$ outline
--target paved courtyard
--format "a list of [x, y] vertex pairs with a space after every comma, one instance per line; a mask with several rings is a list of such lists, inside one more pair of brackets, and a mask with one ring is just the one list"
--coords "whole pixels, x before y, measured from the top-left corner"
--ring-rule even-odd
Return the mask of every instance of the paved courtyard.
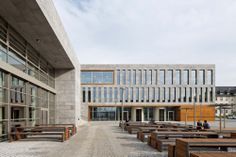
[[[126, 132], [123, 132], [118, 126], [118, 122], [89, 122], [88, 124], [80, 127], [78, 131], [78, 134], [74, 136], [69, 140], [63, 143], [59, 142], [41, 141], [22, 141], [9, 143], [5, 142], [0, 143], [0, 157], [153, 157], [151, 156], [160, 157], [167, 157], [167, 153], [162, 153], [158, 152], [150, 147], [145, 143], [140, 142], [136, 137], [136, 135], [131, 135]], [[230, 129], [236, 129], [236, 120], [227, 120], [226, 126]], [[210, 123], [213, 128], [218, 128], [219, 121], [215, 121], [217, 122]]]
[[6, 142], [0, 143], [0, 157], [153, 157], [151, 156], [159, 157], [163, 157], [167, 156], [166, 153], [160, 153], [150, 147], [145, 143], [140, 142], [136, 137], [136, 135], [131, 135], [127, 133], [122, 131], [118, 126], [118, 122], [91, 122], [86, 125], [79, 128], [78, 134], [71, 138], [70, 140], [63, 143], [57, 142], [38, 142], [26, 141], [14, 142], [10, 143]]

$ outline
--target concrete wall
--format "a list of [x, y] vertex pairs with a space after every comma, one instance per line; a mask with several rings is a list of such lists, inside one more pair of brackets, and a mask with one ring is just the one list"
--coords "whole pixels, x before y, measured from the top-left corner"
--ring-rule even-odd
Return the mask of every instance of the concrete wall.
[[56, 72], [55, 87], [57, 92], [56, 99], [55, 111], [56, 113], [56, 123], [72, 123], [78, 125], [79, 125], [81, 117], [80, 116], [80, 97], [79, 99], [80, 93], [80, 70], [74, 69], [70, 69], [72, 70], [56, 70]]

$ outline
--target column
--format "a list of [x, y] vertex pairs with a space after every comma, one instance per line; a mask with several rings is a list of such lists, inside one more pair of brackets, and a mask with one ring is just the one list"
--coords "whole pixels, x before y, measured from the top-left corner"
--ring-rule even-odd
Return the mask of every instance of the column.
[[155, 121], [159, 121], [159, 108], [157, 106], [154, 111], [154, 119]]
[[131, 121], [136, 121], [136, 109], [137, 108], [133, 107], [131, 109]]

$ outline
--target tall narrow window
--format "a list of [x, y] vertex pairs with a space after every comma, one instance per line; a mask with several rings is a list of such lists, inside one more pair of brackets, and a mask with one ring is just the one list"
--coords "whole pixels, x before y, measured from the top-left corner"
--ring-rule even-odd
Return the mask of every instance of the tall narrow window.
[[147, 86], [147, 70], [144, 70], [144, 82]]
[[205, 70], [199, 70], [199, 84], [205, 84]]
[[161, 93], [160, 88], [157, 88], [157, 94], [156, 92], [157, 98], [157, 102], [160, 102], [161, 98], [161, 94], [160, 96]]
[[131, 84], [131, 70], [128, 70], [128, 76], [127, 83], [128, 85]]
[[133, 84], [136, 85], [136, 70], [133, 70]]
[[168, 69], [167, 74], [166, 80], [167, 78], [167, 83], [168, 85], [172, 85], [173, 83], [173, 70], [169, 70]]
[[104, 87], [104, 102], [107, 102], [107, 87]]
[[112, 87], [109, 87], [109, 102], [112, 102], [113, 97], [112, 94], [113, 94]]
[[181, 84], [181, 70], [177, 70], [175, 71], [176, 73], [176, 79], [175, 77], [176, 81], [176, 84], [179, 85]]
[[213, 102], [213, 88], [210, 88], [209, 92], [210, 98], [210, 102]]
[[152, 82], [154, 82], [151, 84], [156, 85], [157, 83], [157, 70], [154, 70], [153, 73], [153, 78]]
[[124, 91], [123, 90], [125, 89], [121, 88], [120, 89], [120, 102], [123, 102], [124, 97], [123, 93]]
[[117, 70], [117, 84], [120, 85], [120, 70]]
[[155, 102], [155, 88], [153, 86], [152, 91], [152, 102]]
[[194, 90], [194, 102], [197, 102], [198, 89], [196, 87]]
[[182, 95], [183, 97], [183, 102], [186, 102], [187, 93], [187, 89], [185, 88], [184, 87]]
[[135, 93], [136, 98], [136, 102], [139, 102], [139, 88], [137, 86], [136, 91], [136, 95]]
[[202, 96], [203, 92], [201, 87], [200, 89], [199, 100], [199, 102], [202, 102]]
[[166, 97], [167, 95], [167, 101], [170, 102], [171, 102], [171, 88], [169, 88], [171, 87], [167, 88]]
[[88, 102], [91, 102], [91, 89], [92, 88], [88, 87]]
[[125, 85], [126, 83], [126, 70], [123, 70], [122, 77], [122, 78], [123, 83], [121, 84]]
[[191, 84], [193, 85], [197, 85], [197, 71], [196, 70], [192, 70], [191, 73]]
[[172, 98], [173, 102], [176, 102], [176, 88], [173, 88], [172, 93]]
[[101, 91], [101, 87], [99, 87], [98, 90], [98, 98], [99, 102], [101, 102], [101, 98], [102, 96]]
[[166, 89], [164, 88], [162, 88], [162, 102], [165, 102], [166, 96]]
[[208, 88], [205, 88], [205, 102], [208, 102]]
[[93, 87], [93, 102], [96, 102], [96, 87]]
[[178, 89], [177, 87], [178, 93], [178, 102], [181, 102], [181, 93], [182, 91], [180, 86]]
[[188, 85], [189, 83], [189, 70], [184, 70], [183, 73], [183, 83], [184, 85]]
[[212, 70], [208, 70], [207, 73], [207, 84], [209, 85], [213, 85], [213, 71]]
[[127, 88], [125, 88], [125, 102], [128, 102], [129, 89]]
[[86, 102], [86, 89], [87, 88], [83, 87], [83, 102]]
[[189, 102], [192, 102], [192, 88], [190, 86], [189, 91]]
[[160, 85], [164, 85], [165, 83], [165, 70], [160, 70], [159, 72], [159, 76], [158, 80]]
[[147, 88], [146, 101], [147, 102], [149, 102], [150, 93], [149, 88]]
[[114, 101], [117, 102], [118, 102], [118, 90], [116, 86], [114, 89]]
[[140, 86], [142, 83], [142, 70], [139, 70], [139, 75], [138, 73], [139, 81]]
[[134, 101], [133, 92], [133, 87], [131, 87], [130, 90], [130, 102], [134, 102], [133, 99]]
[[144, 87], [142, 87], [141, 90], [141, 102], [144, 102], [144, 93], [145, 95], [144, 91]]
[[147, 84], [150, 85], [152, 84], [152, 70], [148, 70], [147, 80]]

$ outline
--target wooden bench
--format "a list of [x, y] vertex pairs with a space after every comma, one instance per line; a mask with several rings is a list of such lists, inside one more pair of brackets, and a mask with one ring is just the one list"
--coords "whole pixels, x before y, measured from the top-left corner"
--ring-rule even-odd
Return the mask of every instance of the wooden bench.
[[169, 144], [168, 147], [168, 157], [175, 157], [175, 146], [176, 148], [175, 144]]
[[70, 136], [72, 136], [76, 134], [77, 133], [77, 129], [75, 125], [73, 124], [41, 124], [37, 126], [44, 126], [48, 127], [46, 126], [51, 127], [68, 127], [68, 128], [70, 132]]
[[24, 139], [22, 138], [27, 138], [27, 136], [42, 135], [48, 135], [46, 136], [55, 135], [55, 136], [59, 135], [59, 137], [62, 136], [64, 136], [60, 138], [62, 142], [63, 141], [68, 140], [70, 136], [70, 133], [68, 127], [63, 127], [55, 126], [57, 127], [49, 126], [37, 126], [35, 127], [17, 127], [13, 129], [12, 133], [10, 133], [10, 141]]
[[190, 157], [190, 153], [198, 151], [204, 152], [205, 151], [207, 152], [212, 151], [219, 152], [226, 151], [224, 152], [231, 151], [235, 151], [236, 147], [236, 139], [176, 139], [176, 157]]
[[[62, 142], [66, 141], [65, 140], [65, 137], [64, 132], [54, 132], [56, 133], [48, 132], [12, 132], [10, 137], [11, 137], [10, 140], [10, 142], [19, 140], [27, 138], [29, 136], [33, 136], [38, 135], [43, 136], [41, 135], [46, 136], [44, 135], [49, 136], [54, 136], [49, 138], [51, 139], [52, 137], [53, 139], [57, 139]], [[54, 137], [57, 136], [59, 137]]]
[[236, 152], [209, 152], [205, 153], [192, 153], [191, 152], [190, 157], [236, 157]]
[[180, 138], [218, 138], [218, 134], [214, 132], [153, 132], [151, 136], [152, 137], [152, 141], [155, 141], [156, 145], [156, 149], [161, 152], [168, 149], [168, 145], [171, 144], [175, 144], [175, 139]]

